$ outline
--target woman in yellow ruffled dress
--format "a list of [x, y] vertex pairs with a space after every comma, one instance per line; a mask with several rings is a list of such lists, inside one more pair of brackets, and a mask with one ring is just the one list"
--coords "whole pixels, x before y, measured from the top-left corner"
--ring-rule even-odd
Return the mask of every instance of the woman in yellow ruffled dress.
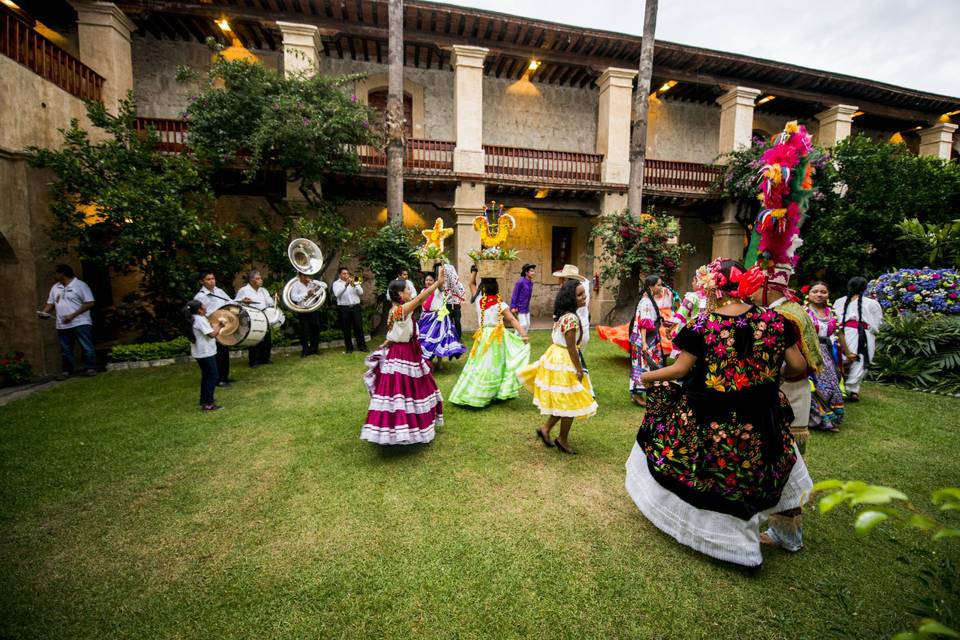
[[[583, 337], [581, 323], [575, 311], [586, 304], [585, 284], [577, 281], [567, 281], [561, 288], [555, 302], [552, 343], [545, 353], [535, 362], [520, 369], [517, 373], [519, 380], [533, 396], [533, 401], [542, 414], [548, 416], [544, 425], [536, 430], [536, 434], [548, 448], [555, 445], [559, 451], [569, 454], [577, 453], [569, 446], [568, 437], [574, 418], [586, 418], [596, 414], [597, 407], [589, 375], [583, 365], [583, 360], [579, 347]], [[556, 440], [551, 440], [550, 432], [559, 421], [560, 432]]]

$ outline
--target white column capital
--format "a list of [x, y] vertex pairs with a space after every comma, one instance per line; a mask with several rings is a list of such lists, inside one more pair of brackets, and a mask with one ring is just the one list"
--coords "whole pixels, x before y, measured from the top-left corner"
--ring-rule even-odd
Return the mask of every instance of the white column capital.
[[716, 100], [723, 110], [739, 106], [748, 106], [752, 108], [755, 104], [756, 98], [760, 95], [761, 91], [753, 88], [738, 86], [732, 86], [726, 85], [721, 87], [725, 89], [725, 93], [718, 97]]
[[115, 30], [128, 41], [132, 40], [130, 34], [138, 28], [113, 2], [72, 0], [70, 3], [78, 14], [77, 24], [100, 27], [108, 27]]
[[484, 60], [490, 49], [481, 47], [462, 45], [453, 45], [452, 50], [451, 65], [454, 67], [474, 67], [482, 69]]
[[275, 24], [281, 32], [283, 44], [291, 46], [313, 47], [318, 50], [322, 49], [322, 45], [319, 28], [315, 25], [277, 21]]
[[950, 160], [953, 143], [953, 135], [958, 130], [958, 125], [950, 122], [939, 122], [929, 127], [918, 132], [921, 139], [919, 150], [919, 155], [938, 157], [945, 160]]
[[610, 67], [604, 70], [596, 82], [601, 91], [613, 86], [632, 89], [633, 80], [638, 74], [637, 69], [630, 69]]
[[816, 119], [820, 122], [821, 126], [830, 124], [835, 122], [852, 123], [854, 114], [858, 111], [858, 107], [853, 105], [847, 105], [839, 104], [831, 107], [815, 115]]

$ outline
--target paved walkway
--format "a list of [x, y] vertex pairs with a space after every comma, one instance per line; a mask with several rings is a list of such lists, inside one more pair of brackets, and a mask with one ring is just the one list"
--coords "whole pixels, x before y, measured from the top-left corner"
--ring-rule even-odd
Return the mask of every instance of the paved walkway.
[[30, 396], [34, 394], [59, 385], [62, 381], [51, 380], [49, 381], [4, 388], [0, 389], [0, 406], [5, 405]]

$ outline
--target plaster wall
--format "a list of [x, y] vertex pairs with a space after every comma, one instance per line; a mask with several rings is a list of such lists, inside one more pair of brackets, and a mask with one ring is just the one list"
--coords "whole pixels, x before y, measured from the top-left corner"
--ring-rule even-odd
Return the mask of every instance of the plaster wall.
[[[131, 46], [133, 63], [134, 93], [137, 104], [138, 116], [179, 119], [188, 105], [191, 96], [197, 93], [197, 83], [179, 84], [175, 80], [177, 67], [183, 65], [194, 69], [202, 75], [209, 71], [213, 56], [212, 52], [204, 43], [163, 40], [158, 40], [152, 37], [133, 34]], [[267, 50], [243, 51], [255, 57], [270, 69], [280, 70], [282, 52]]]
[[69, 127], [71, 119], [76, 118], [89, 129], [84, 102], [5, 56], [0, 56], [0, 148], [18, 152], [31, 145], [50, 148], [59, 148], [62, 137], [57, 129]]
[[664, 99], [651, 99], [649, 105], [649, 122], [646, 153], [648, 158], [652, 159], [702, 163], [712, 163], [718, 154], [719, 140], [720, 110], [719, 106], [675, 101]]

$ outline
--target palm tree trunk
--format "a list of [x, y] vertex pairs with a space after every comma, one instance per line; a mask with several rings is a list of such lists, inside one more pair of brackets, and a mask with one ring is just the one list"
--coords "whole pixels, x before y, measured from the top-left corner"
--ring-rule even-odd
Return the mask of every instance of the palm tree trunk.
[[658, 0], [646, 0], [641, 52], [639, 64], [637, 89], [634, 98], [634, 106], [631, 121], [630, 174], [628, 189], [628, 208], [633, 216], [639, 216], [642, 211], [642, 199], [649, 98], [653, 66], [655, 36]]
[[389, 0], [388, 7], [389, 33], [388, 56], [388, 94], [385, 118], [388, 136], [387, 147], [387, 208], [389, 221], [403, 223], [403, 167], [404, 145], [403, 80], [403, 0]]

